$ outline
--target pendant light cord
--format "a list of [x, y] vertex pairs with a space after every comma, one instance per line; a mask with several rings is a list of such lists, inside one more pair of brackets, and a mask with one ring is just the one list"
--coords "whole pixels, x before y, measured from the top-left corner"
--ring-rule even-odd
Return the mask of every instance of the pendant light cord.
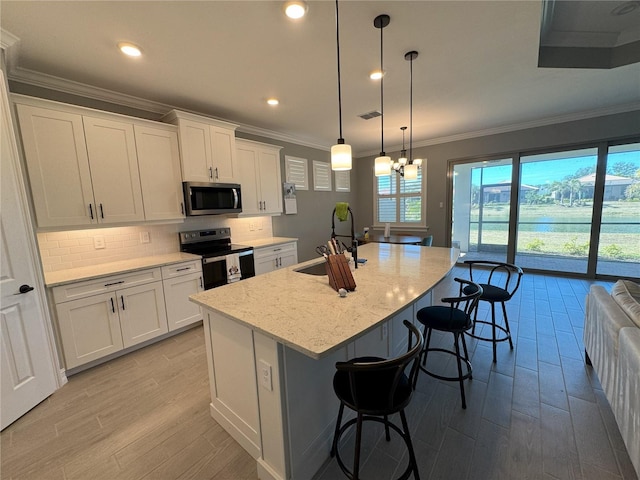
[[384, 82], [383, 54], [383, 34], [384, 26], [381, 26], [380, 31], [381, 32], [380, 39], [380, 61], [381, 77], [380, 82], [381, 88], [380, 92], [381, 100], [381, 156], [385, 156], [384, 147], [384, 93], [383, 95], [384, 90], [383, 86]]
[[411, 56], [410, 65], [410, 140], [409, 157], [408, 164], [412, 164], [413, 160], [412, 147], [412, 136], [413, 128], [412, 123], [413, 115], [412, 111], [413, 105], [413, 56]]
[[335, 1], [336, 8], [336, 34], [337, 56], [337, 66], [338, 88], [339, 114], [339, 140], [343, 140], [342, 127], [342, 117], [341, 94], [341, 81], [340, 58], [340, 54], [339, 31], [339, 15], [338, 0]]

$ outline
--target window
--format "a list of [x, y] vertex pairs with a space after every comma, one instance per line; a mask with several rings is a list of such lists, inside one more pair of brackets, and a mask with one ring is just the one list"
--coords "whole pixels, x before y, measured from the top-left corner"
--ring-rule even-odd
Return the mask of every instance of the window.
[[425, 203], [422, 197], [424, 177], [423, 175], [424, 169], [420, 168], [418, 172], [418, 178], [414, 180], [406, 180], [398, 174], [393, 173], [389, 176], [374, 177], [374, 184], [375, 199], [374, 203], [376, 224], [388, 223], [398, 226], [409, 226], [421, 227], [425, 226]]

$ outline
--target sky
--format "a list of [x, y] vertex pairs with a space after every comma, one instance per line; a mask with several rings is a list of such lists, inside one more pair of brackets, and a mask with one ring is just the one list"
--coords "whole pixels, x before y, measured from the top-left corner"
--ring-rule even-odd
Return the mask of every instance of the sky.
[[[572, 175], [581, 168], [595, 168], [597, 161], [596, 155], [557, 159], [553, 160], [550, 155], [528, 157], [534, 161], [527, 161], [527, 157], [523, 157], [523, 162], [521, 166], [522, 183], [534, 186], [549, 184], [555, 181], [561, 181], [566, 177]], [[511, 165], [500, 165], [493, 167], [485, 167], [483, 174], [483, 185], [498, 183], [511, 180]], [[609, 166], [619, 162], [626, 162], [635, 164], [640, 170], [640, 151], [630, 151], [610, 154], [608, 160]], [[474, 171], [474, 184], [479, 184], [479, 169]]]

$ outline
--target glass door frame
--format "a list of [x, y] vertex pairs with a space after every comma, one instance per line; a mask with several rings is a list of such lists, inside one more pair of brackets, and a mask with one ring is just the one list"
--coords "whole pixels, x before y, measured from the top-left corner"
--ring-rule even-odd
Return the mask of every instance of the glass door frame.
[[520, 186], [521, 157], [532, 155], [556, 153], [576, 149], [597, 148], [596, 178], [594, 188], [593, 205], [586, 273], [560, 272], [527, 268], [527, 271], [592, 279], [600, 278], [607, 279], [618, 278], [613, 275], [596, 274], [604, 198], [607, 163], [609, 148], [614, 146], [640, 142], [640, 137], [633, 136], [600, 141], [596, 141], [520, 151], [449, 160], [447, 166], [447, 196], [450, 200], [447, 204], [447, 245], [451, 247], [453, 223], [453, 195], [454, 167], [457, 165], [512, 158], [512, 173], [510, 199], [509, 227], [507, 249], [507, 263], [514, 263], [517, 247], [517, 231], [520, 202], [519, 194]]

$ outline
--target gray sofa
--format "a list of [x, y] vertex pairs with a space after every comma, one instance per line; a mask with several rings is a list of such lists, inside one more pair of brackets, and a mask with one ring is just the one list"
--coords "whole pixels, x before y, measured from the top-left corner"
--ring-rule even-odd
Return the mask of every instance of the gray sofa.
[[620, 280], [613, 286], [610, 295], [601, 285], [592, 285], [586, 299], [584, 334], [585, 355], [587, 363], [593, 365], [606, 396], [610, 404], [630, 457], [637, 473], [640, 477], [640, 285], [629, 281]]

